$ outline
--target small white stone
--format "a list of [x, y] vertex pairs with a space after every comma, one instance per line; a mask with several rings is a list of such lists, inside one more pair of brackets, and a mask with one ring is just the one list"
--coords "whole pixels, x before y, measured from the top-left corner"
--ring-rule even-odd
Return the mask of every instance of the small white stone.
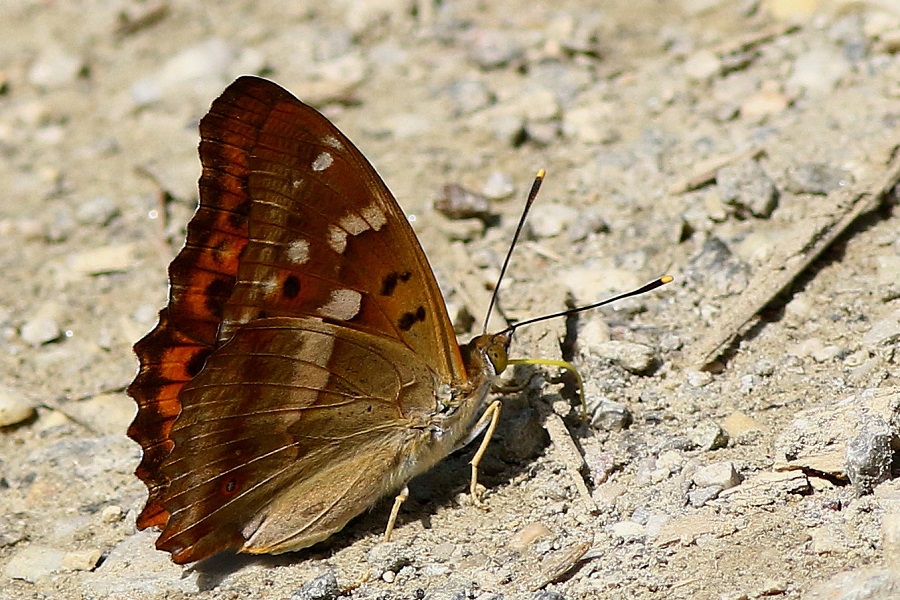
[[625, 539], [639, 539], [645, 537], [646, 534], [645, 527], [639, 523], [630, 520], [628, 521], [620, 521], [610, 526], [610, 530], [613, 536]]
[[0, 427], [6, 427], [20, 423], [30, 418], [35, 414], [35, 410], [32, 404], [22, 396], [22, 394], [10, 388], [4, 387], [0, 387]]
[[84, 550], [75, 550], [67, 552], [62, 558], [60, 565], [61, 570], [66, 571], [92, 571], [98, 564], [102, 555], [102, 550], [95, 548]]
[[501, 200], [511, 197], [515, 191], [515, 186], [512, 177], [508, 174], [494, 171], [489, 175], [481, 191], [482, 195], [491, 200]]
[[103, 508], [100, 513], [101, 522], [112, 524], [120, 521], [124, 514], [122, 507], [115, 505], [111, 505]]
[[57, 548], [34, 545], [29, 545], [18, 550], [9, 560], [3, 569], [7, 578], [24, 580], [32, 583], [50, 576], [60, 569], [65, 552]]
[[691, 387], [698, 388], [708, 385], [712, 380], [712, 376], [709, 372], [703, 371], [697, 371], [688, 371], [687, 376], [687, 382]]
[[691, 79], [695, 81], [704, 81], [710, 79], [718, 74], [721, 69], [721, 62], [716, 53], [708, 49], [704, 49], [696, 52], [687, 58], [683, 66], [686, 75]]
[[53, 319], [49, 317], [36, 317], [25, 322], [20, 331], [21, 338], [27, 343], [33, 346], [39, 346], [55, 340], [59, 338], [61, 334], [61, 330], [57, 322]]
[[735, 486], [739, 484], [741, 480], [741, 476], [737, 472], [733, 463], [729, 461], [714, 463], [697, 469], [692, 478], [695, 486], [699, 488], [705, 488], [717, 486], [724, 490]]
[[28, 82], [35, 86], [45, 88], [60, 88], [71, 84], [76, 80], [84, 65], [83, 61], [77, 56], [67, 53], [60, 49], [51, 47], [42, 52], [32, 65], [28, 72], [27, 77]]

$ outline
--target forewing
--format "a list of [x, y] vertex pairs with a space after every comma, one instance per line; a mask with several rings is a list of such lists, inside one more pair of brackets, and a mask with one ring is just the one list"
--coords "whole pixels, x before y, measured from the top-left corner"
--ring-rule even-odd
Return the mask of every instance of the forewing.
[[[202, 370], [208, 358], [244, 324], [274, 316], [310, 317], [398, 341], [432, 367], [443, 383], [462, 384], [466, 375], [440, 292], [414, 234], [397, 203], [366, 159], [327, 119], [273, 83], [254, 77], [242, 77], [229, 86], [201, 122], [200, 206], [188, 226], [187, 242], [170, 267], [170, 298], [157, 327], [134, 347], [142, 366], [128, 391], [140, 408], [127, 434], [143, 446], [143, 457], [136, 473], [148, 487], [150, 497], [136, 524], [141, 528], [165, 525], [168, 515], [163, 506], [169, 479], [159, 468], [174, 446], [170, 430], [181, 409], [181, 388]], [[246, 401], [245, 393], [236, 388], [230, 398], [239, 403]]]

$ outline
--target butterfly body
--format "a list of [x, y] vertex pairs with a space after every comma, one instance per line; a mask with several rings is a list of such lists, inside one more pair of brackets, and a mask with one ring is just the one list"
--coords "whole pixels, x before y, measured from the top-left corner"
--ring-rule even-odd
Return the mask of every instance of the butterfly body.
[[367, 160], [327, 119], [273, 83], [243, 76], [225, 90], [201, 122], [200, 206], [188, 226], [187, 242], [170, 267], [170, 298], [157, 327], [134, 347], [142, 365], [129, 391], [140, 409], [128, 433], [144, 450], [137, 474], [148, 487], [149, 497], [136, 525], [163, 529], [156, 545], [181, 563], [199, 560], [226, 549], [255, 553], [276, 553], [299, 549], [325, 539], [384, 496], [397, 490], [470, 439], [495, 376], [506, 366], [507, 334], [485, 335], [459, 347], [431, 269], [402, 211]]

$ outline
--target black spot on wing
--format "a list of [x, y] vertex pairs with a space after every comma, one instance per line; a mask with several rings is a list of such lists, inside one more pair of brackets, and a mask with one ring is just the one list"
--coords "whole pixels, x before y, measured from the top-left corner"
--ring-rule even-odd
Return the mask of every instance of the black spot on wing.
[[301, 286], [299, 278], [295, 275], [291, 274], [283, 281], [282, 290], [284, 297], [291, 299], [295, 298], [299, 295]]
[[228, 215], [229, 224], [236, 229], [243, 229], [250, 211], [253, 202], [248, 198], [236, 206], [233, 212]]
[[206, 287], [204, 291], [205, 301], [206, 308], [216, 317], [221, 319], [223, 315], [223, 308], [234, 287], [234, 282], [233, 278], [218, 278], [210, 282]]
[[381, 292], [379, 293], [383, 296], [391, 296], [394, 292], [399, 282], [407, 282], [411, 276], [411, 272], [407, 271], [402, 273], [392, 272], [387, 275], [383, 278]]
[[419, 306], [415, 312], [407, 312], [402, 315], [401, 316], [398, 321], [398, 327], [403, 331], [409, 331], [415, 323], [424, 321], [426, 317], [426, 312], [423, 306]]

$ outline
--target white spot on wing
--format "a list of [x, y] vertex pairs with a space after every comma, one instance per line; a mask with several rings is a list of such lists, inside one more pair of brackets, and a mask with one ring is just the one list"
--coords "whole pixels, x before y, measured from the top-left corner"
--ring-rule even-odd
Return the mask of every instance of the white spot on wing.
[[303, 264], [307, 262], [309, 258], [309, 243], [303, 239], [299, 239], [291, 242], [288, 247], [287, 252], [287, 256], [290, 261], [296, 264]]
[[333, 250], [339, 254], [343, 254], [346, 248], [347, 240], [347, 232], [339, 227], [333, 225], [329, 225], [328, 232], [328, 244]]
[[273, 277], [269, 277], [268, 279], [251, 282], [256, 285], [261, 289], [263, 293], [268, 295], [273, 293], [278, 287], [278, 283], [277, 279]]
[[327, 152], [321, 152], [316, 158], [311, 165], [313, 170], [318, 172], [323, 171], [332, 165], [334, 158]]
[[340, 227], [350, 234], [355, 236], [369, 229], [369, 224], [361, 217], [355, 213], [349, 213], [339, 220]]
[[380, 207], [373, 203], [363, 208], [361, 212], [366, 221], [369, 223], [374, 230], [379, 231], [386, 223], [386, 218]]
[[327, 135], [323, 137], [322, 142], [327, 145], [331, 147], [339, 150], [343, 149], [343, 144], [335, 137], [331, 135]]
[[338, 289], [331, 292], [329, 302], [317, 310], [318, 315], [339, 320], [348, 320], [353, 318], [359, 313], [361, 302], [361, 294], [356, 291], [348, 289]]

